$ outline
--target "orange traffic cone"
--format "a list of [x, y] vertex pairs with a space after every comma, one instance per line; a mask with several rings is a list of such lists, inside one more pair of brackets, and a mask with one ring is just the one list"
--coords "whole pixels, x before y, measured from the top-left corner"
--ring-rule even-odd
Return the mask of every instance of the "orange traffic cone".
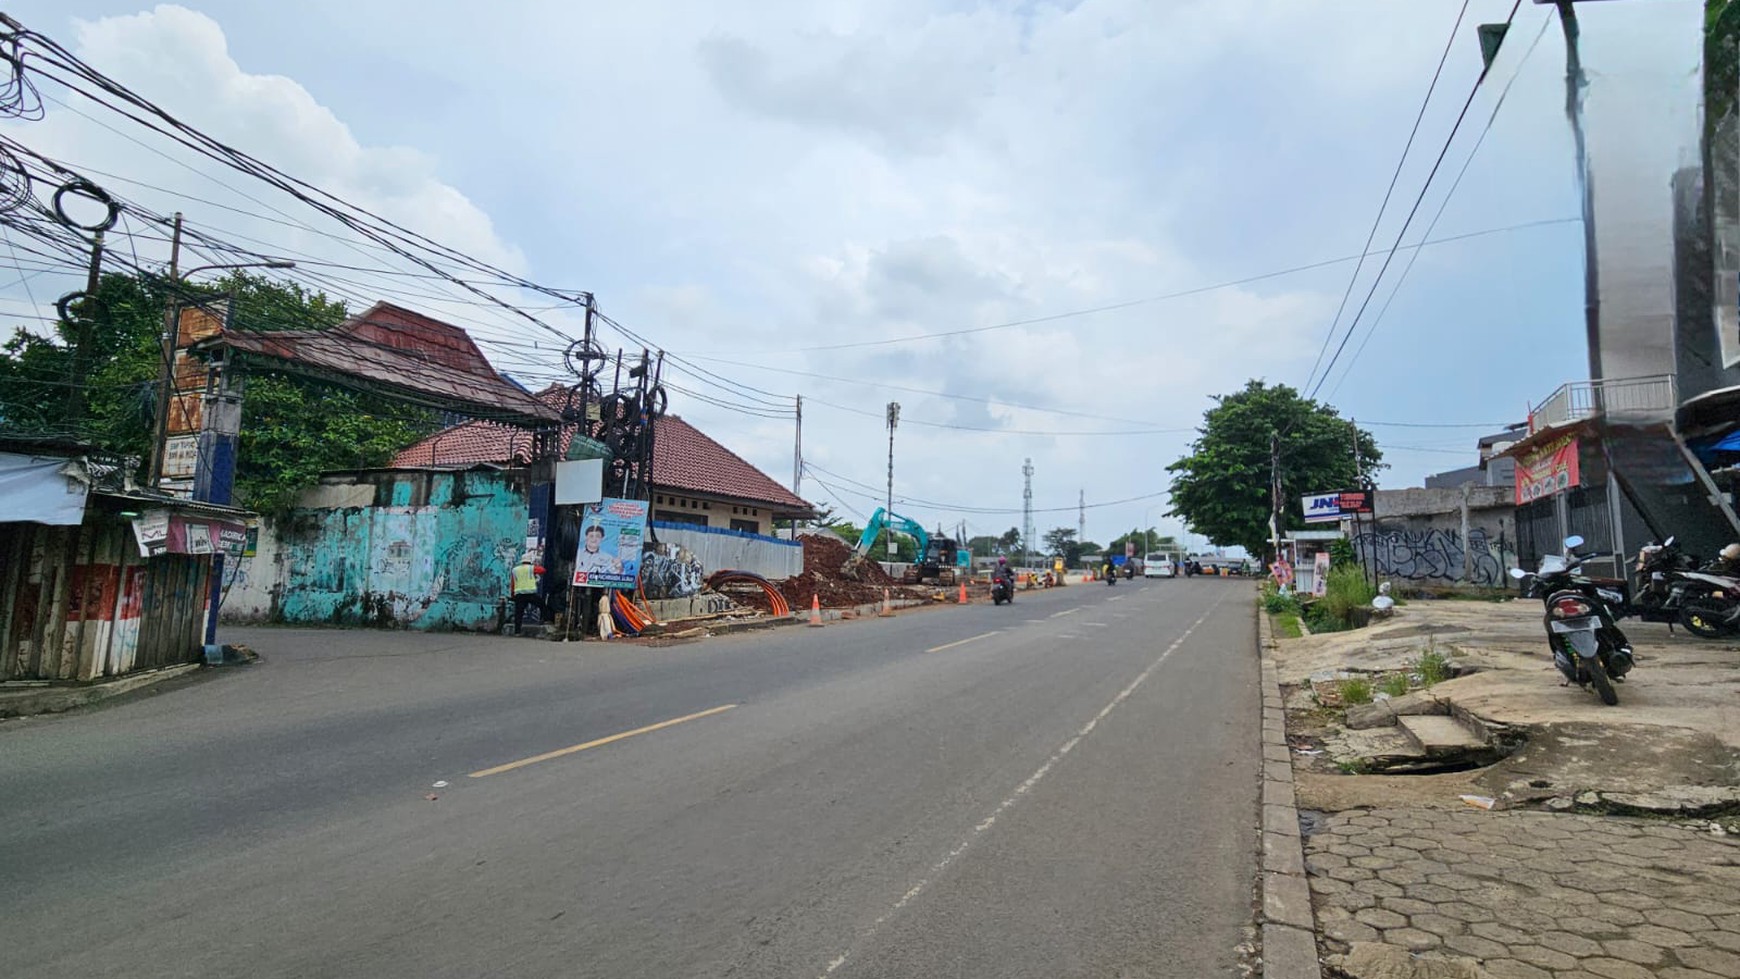
[[812, 595], [812, 606], [808, 626], [815, 627], [819, 627], [823, 626], [819, 602], [819, 595]]
[[959, 588], [958, 603], [963, 605], [969, 602], [966, 584], [962, 581]]
[[892, 615], [892, 609], [889, 589], [885, 587], [883, 598], [878, 613], [878, 617], [888, 617]]

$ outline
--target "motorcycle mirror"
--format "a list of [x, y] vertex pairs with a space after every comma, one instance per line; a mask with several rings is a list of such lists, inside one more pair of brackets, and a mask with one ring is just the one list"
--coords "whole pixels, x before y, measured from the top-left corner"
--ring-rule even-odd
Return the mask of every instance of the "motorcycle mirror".
[[1574, 549], [1583, 545], [1585, 541], [1583, 537], [1579, 535], [1573, 535], [1564, 539], [1563, 543], [1566, 549]]
[[1663, 547], [1671, 547], [1674, 543], [1676, 539], [1675, 535], [1670, 535], [1663, 543]]
[[1522, 580], [1528, 576], [1527, 572], [1519, 568], [1511, 568], [1509, 571], [1509, 576], [1516, 580]]

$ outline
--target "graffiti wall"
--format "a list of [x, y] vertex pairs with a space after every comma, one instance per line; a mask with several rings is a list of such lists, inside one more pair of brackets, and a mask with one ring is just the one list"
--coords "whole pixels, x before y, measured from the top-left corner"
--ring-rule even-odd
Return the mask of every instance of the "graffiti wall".
[[655, 600], [693, 597], [699, 593], [703, 585], [705, 570], [698, 556], [688, 548], [676, 543], [661, 543], [651, 552], [644, 555], [642, 560], [641, 583], [645, 596]]
[[[1466, 547], [1458, 530], [1434, 528], [1387, 529], [1380, 526], [1354, 536], [1353, 543], [1360, 562], [1369, 568], [1375, 565], [1380, 575], [1391, 579], [1425, 583], [1462, 583], [1482, 587], [1503, 587], [1506, 581], [1504, 563], [1497, 536], [1480, 527], [1471, 527]], [[1465, 553], [1468, 557], [1468, 579], [1463, 581]]]
[[424, 629], [494, 629], [498, 601], [507, 591], [509, 570], [524, 548], [528, 514], [523, 478], [517, 474], [482, 471], [452, 472], [406, 472], [364, 474], [374, 484], [373, 505], [300, 508], [262, 526], [255, 555], [242, 559], [223, 606], [225, 621], [342, 624]]

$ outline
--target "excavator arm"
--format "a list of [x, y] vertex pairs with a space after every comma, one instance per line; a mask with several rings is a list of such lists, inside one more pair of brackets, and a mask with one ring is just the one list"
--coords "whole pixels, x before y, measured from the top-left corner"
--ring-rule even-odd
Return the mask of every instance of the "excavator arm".
[[916, 538], [917, 555], [921, 557], [927, 552], [930, 536], [921, 525], [910, 519], [890, 512], [880, 506], [872, 514], [854, 551], [861, 555], [868, 552], [884, 529], [889, 527]]

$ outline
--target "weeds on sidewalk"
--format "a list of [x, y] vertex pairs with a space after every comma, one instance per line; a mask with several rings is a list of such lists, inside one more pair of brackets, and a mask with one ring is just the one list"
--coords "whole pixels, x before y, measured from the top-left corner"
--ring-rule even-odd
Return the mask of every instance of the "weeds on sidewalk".
[[1373, 688], [1370, 680], [1362, 677], [1356, 677], [1343, 680], [1338, 683], [1338, 691], [1343, 704], [1349, 705], [1370, 704], [1373, 699]]
[[1453, 678], [1455, 674], [1455, 669], [1448, 656], [1438, 650], [1435, 643], [1430, 643], [1413, 665], [1414, 671], [1419, 675], [1423, 686], [1429, 688], [1440, 682]]
[[1378, 683], [1377, 687], [1379, 691], [1392, 698], [1401, 697], [1408, 693], [1411, 685], [1407, 674], [1393, 673], [1384, 676]]

